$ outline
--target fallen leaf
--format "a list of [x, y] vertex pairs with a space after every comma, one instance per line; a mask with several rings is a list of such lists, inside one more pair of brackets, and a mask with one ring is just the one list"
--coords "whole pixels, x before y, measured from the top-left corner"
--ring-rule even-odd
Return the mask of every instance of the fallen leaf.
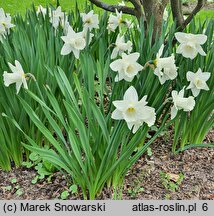
[[179, 175], [170, 173], [167, 173], [167, 174], [169, 177], [169, 179], [175, 182], [177, 182], [178, 178], [179, 180]]

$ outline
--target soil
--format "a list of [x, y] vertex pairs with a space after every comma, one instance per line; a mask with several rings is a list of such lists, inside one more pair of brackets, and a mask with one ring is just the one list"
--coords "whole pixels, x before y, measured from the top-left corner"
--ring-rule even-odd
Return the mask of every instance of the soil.
[[[184, 199], [207, 199], [214, 200], [214, 148], [196, 148], [187, 150], [174, 156], [171, 152], [171, 145], [166, 142], [172, 143], [169, 138], [165, 137], [158, 140], [151, 146], [152, 150], [152, 156], [144, 155], [141, 158], [127, 175], [125, 179], [122, 195], [122, 199], [173, 199], [177, 200]], [[54, 173], [49, 183], [47, 179], [41, 180], [35, 184], [30, 183], [36, 175], [35, 170], [22, 167], [8, 172], [0, 171], [0, 199], [26, 199], [30, 200], [37, 199], [60, 199], [60, 194], [64, 191], [68, 189], [68, 184], [64, 175], [59, 172]], [[168, 183], [173, 185], [177, 185], [177, 190], [175, 191], [163, 185], [164, 178], [160, 176], [161, 171], [169, 176]], [[106, 189], [97, 199], [113, 199], [113, 195], [112, 191]], [[214, 142], [214, 130], [208, 134], [206, 142]], [[66, 199], [82, 199], [81, 192], [76, 195], [71, 195]], [[180, 184], [176, 184], [179, 174], [183, 174], [184, 178]], [[17, 194], [17, 187], [21, 190], [22, 194]], [[10, 183], [15, 177], [17, 181], [16, 183]], [[11, 186], [11, 190], [7, 190], [7, 186]]]
[[[214, 149], [202, 148], [192, 149], [184, 151], [184, 152], [174, 156], [169, 152], [169, 148], [166, 144], [162, 143], [154, 146], [154, 150], [152, 158], [146, 158], [138, 163], [126, 179], [126, 192], [128, 192], [128, 188], [134, 187], [132, 186], [140, 183], [140, 187], [144, 188], [144, 191], [136, 194], [137, 195], [130, 198], [138, 199], [170, 199], [174, 200], [187, 199], [214, 199]], [[162, 171], [170, 176], [170, 183], [176, 183], [172, 180], [179, 178], [179, 174], [183, 174], [184, 178], [180, 185], [178, 185], [178, 189], [174, 192], [170, 189], [166, 188], [163, 184], [163, 178], [159, 175]], [[124, 194], [124, 199], [128, 194]], [[128, 195], [130, 195], [129, 191]]]

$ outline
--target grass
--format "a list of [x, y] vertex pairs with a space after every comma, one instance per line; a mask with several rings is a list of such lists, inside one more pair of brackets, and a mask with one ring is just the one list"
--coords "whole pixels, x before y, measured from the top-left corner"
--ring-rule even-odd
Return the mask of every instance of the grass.
[[[56, 4], [56, 0], [24, 0], [20, 1], [14, 0], [6, 0], [0, 2], [0, 8], [2, 7], [7, 12], [13, 15], [17, 13], [24, 14], [27, 8], [28, 8], [33, 4], [35, 4], [35, 6], [41, 5], [45, 6], [49, 4], [57, 5]], [[62, 6], [62, 8], [67, 10], [75, 5], [75, 1], [73, 0], [61, 0], [60, 2]]]
[[202, 10], [196, 15], [196, 19], [204, 20], [209, 19], [214, 19], [214, 10]]
[[[3, 0], [5, 1], [0, 1], [0, 8], [4, 8], [5, 11], [13, 15], [17, 13], [24, 14], [27, 8], [28, 8], [33, 4], [35, 4], [35, 6], [41, 5], [45, 7], [47, 5], [51, 4], [55, 6], [56, 6], [56, 0], [23, 0], [19, 1], [15, 0]], [[214, 18], [214, 14], [213, 10], [202, 10], [197, 14], [196, 18], [201, 20], [202, 21], [206, 19], [209, 19]], [[75, 0], [60, 0], [60, 6], [61, 4], [63, 10], [69, 11], [70, 10], [74, 10], [76, 2]], [[78, 6], [81, 12], [82, 11], [83, 11], [86, 0], [78, 0]], [[119, 0], [102, 0], [110, 4], [118, 4], [118, 2], [122, 2]], [[96, 12], [100, 10], [96, 6], [95, 9]]]
[[[5, 11], [13, 15], [14, 14], [19, 13], [24, 14], [27, 8], [28, 8], [33, 4], [36, 6], [41, 5], [44, 7], [47, 5], [51, 4], [55, 6], [56, 6], [56, 0], [23, 0], [19, 1], [15, 0], [3, 0], [5, 1], [0, 1], [0, 8], [4, 8]], [[60, 5], [61, 5], [63, 10], [68, 10], [66, 11], [72, 10], [75, 8], [76, 0], [60, 0]], [[81, 9], [83, 10], [86, 0], [77, 0], [80, 11]], [[116, 0], [105, 0], [105, 2], [107, 2], [110, 4], [118, 4], [118, 1]], [[95, 10], [96, 12], [96, 9]]]

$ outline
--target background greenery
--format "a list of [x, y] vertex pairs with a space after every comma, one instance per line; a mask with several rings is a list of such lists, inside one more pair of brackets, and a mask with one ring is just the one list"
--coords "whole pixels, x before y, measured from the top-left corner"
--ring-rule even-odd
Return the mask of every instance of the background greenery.
[[[36, 6], [40, 5], [45, 6], [51, 4], [56, 5], [56, 0], [25, 0], [21, 1], [13, 0], [1, 0], [0, 3], [0, 7], [3, 7], [5, 10], [6, 11], [12, 14], [14, 14], [19, 13], [24, 14], [26, 9], [28, 8], [33, 4]], [[76, 0], [60, 0], [60, 5], [61, 5], [63, 10], [74, 10], [75, 8]], [[83, 10], [84, 8], [85, 0], [78, 0], [78, 8]], [[108, 0], [105, 2], [116, 4], [119, 2], [115, 0]]]
[[[24, 0], [20, 1], [14, 0], [1, 0], [0, 3], [0, 8], [2, 7], [8, 13], [12, 14], [20, 13], [23, 15], [24, 15], [27, 8], [28, 8], [33, 4], [36, 6], [40, 5], [45, 6], [49, 4], [53, 4], [54, 5], [56, 4], [56, 0]], [[75, 8], [76, 0], [60, 0], [60, 4], [62, 7], [62, 9], [67, 11], [76, 9]], [[203, 10], [199, 12], [197, 16], [197, 19], [203, 20], [211, 18], [214, 18], [214, 15], [213, 10]], [[83, 11], [86, 0], [78, 0], [78, 8]], [[110, 4], [116, 4], [122, 1], [116, 0], [102, 0]], [[95, 7], [95, 10], [96, 12], [102, 10]], [[192, 0], [191, 2], [195, 1], [196, 0]]]

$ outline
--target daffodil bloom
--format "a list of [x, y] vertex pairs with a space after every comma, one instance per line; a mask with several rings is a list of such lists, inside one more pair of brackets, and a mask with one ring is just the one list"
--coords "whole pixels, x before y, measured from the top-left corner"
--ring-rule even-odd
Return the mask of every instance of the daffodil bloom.
[[[88, 43], [89, 44], [90, 44], [94, 36], [94, 34], [88, 31], [90, 30], [87, 29], [83, 29], [82, 34], [82, 35], [86, 42], [87, 41]], [[88, 36], [89, 38], [87, 38]], [[87, 40], [88, 39], [88, 42]]]
[[154, 62], [155, 67], [154, 74], [157, 75], [162, 86], [167, 80], [172, 80], [176, 78], [177, 76], [177, 68], [175, 64], [175, 61], [173, 53], [170, 57], [167, 57], [161, 58], [162, 52], [163, 54], [164, 45], [162, 45], [157, 55], [156, 56], [156, 60]]
[[66, 36], [68, 33], [68, 29], [70, 25], [70, 24], [67, 19], [66, 17], [66, 20], [64, 22], [62, 26], [63, 30], [63, 32]]
[[117, 27], [122, 27], [120, 26], [124, 23], [122, 19], [122, 11], [118, 12], [116, 8], [116, 16], [115, 16], [112, 14], [111, 13], [109, 17], [107, 29], [110, 31], [114, 32], [115, 31]]
[[25, 89], [29, 89], [28, 88], [26, 80], [26, 76], [20, 63], [16, 59], [15, 64], [15, 66], [9, 63], [8, 64], [12, 72], [13, 73], [9, 73], [5, 71], [4, 70], [3, 76], [4, 84], [7, 88], [10, 84], [16, 83], [16, 87], [17, 93], [18, 94], [22, 85], [22, 83]]
[[61, 6], [60, 6], [55, 10], [53, 10], [50, 14], [50, 21], [55, 29], [57, 29], [60, 24], [63, 28], [64, 28], [67, 22], [68, 22], [67, 20], [68, 18], [65, 13], [61, 11]]
[[207, 38], [207, 36], [203, 34], [189, 34], [181, 32], [178, 32], [174, 34], [176, 38], [180, 44], [177, 48], [176, 53], [181, 54], [186, 58], [194, 59], [197, 55], [198, 53], [203, 56], [206, 56], [206, 54], [201, 46], [202, 45], [206, 42]]
[[47, 13], [47, 9], [45, 8], [41, 5], [39, 5], [37, 11], [37, 17], [40, 13], [44, 16], [44, 18]]
[[115, 47], [112, 52], [111, 56], [111, 60], [112, 59], [116, 58], [118, 54], [121, 56], [123, 52], [124, 53], [126, 50], [129, 54], [131, 52], [132, 48], [132, 43], [131, 41], [127, 41], [125, 44], [125, 40], [124, 35], [120, 37], [120, 35], [118, 35], [115, 43]]
[[128, 128], [134, 133], [138, 130], [140, 126], [142, 126], [144, 122], [148, 124], [149, 127], [153, 125], [155, 122], [156, 118], [155, 109], [151, 107], [147, 106], [146, 107], [147, 103], [146, 100], [147, 96], [144, 96], [139, 102], [138, 99], [138, 95], [136, 89], [132, 86], [126, 90], [126, 91], [122, 100], [113, 101], [113, 104], [116, 108], [113, 112], [111, 117], [116, 120], [125, 120], [127, 123]]
[[78, 59], [79, 59], [80, 50], [82, 50], [84, 49], [86, 45], [86, 41], [83, 35], [83, 32], [77, 32], [79, 33], [74, 32], [73, 28], [70, 25], [68, 28], [68, 32], [67, 36], [63, 36], [61, 37], [62, 39], [65, 43], [62, 48], [61, 53], [61, 55], [67, 55], [72, 52], [73, 52], [74, 56]]
[[134, 24], [133, 26], [133, 21], [126, 19], [125, 19], [124, 23], [128, 29], [129, 29], [133, 28]]
[[124, 1], [120, 2], [118, 2], [118, 5], [121, 6], [126, 6]]
[[99, 21], [98, 16], [96, 13], [95, 15], [92, 9], [90, 12], [86, 14], [87, 13], [82, 13], [80, 14], [82, 18], [83, 24], [84, 29], [89, 29], [90, 31], [95, 28], [96, 29], [100, 28], [99, 27]]
[[122, 53], [122, 59], [115, 60], [115, 61], [110, 64], [110, 68], [114, 71], [119, 73], [118, 74], [115, 78], [115, 80], [116, 82], [124, 79], [125, 80], [129, 82], [131, 82], [138, 73], [140, 71], [143, 69], [143, 65], [142, 67], [137, 61], [140, 55], [140, 54], [136, 52], [128, 55], [124, 53]]
[[178, 110], [184, 109], [183, 110], [183, 111], [188, 112], [194, 109], [195, 103], [194, 97], [192, 96], [190, 96], [187, 98], [184, 97], [184, 90], [185, 86], [180, 92], [178, 92], [174, 90], [172, 92], [172, 97], [174, 105], [173, 106], [171, 109], [171, 119], [174, 119], [177, 114]]
[[8, 31], [9, 33], [9, 29], [15, 26], [15, 24], [14, 26], [11, 22], [11, 16], [9, 14], [5, 14], [4, 10], [2, 9], [4, 8], [0, 8], [0, 35], [3, 35], [7, 33]]
[[194, 97], [197, 97], [202, 89], [208, 91], [209, 89], [208, 84], [207, 86], [206, 82], [210, 77], [211, 73], [207, 72], [201, 72], [203, 71], [199, 68], [197, 72], [195, 73], [194, 73], [190, 71], [187, 72], [187, 79], [190, 83], [187, 89], [191, 89], [192, 93]]
[[166, 21], [167, 21], [169, 15], [167, 9], [165, 8], [163, 15], [163, 20]]

